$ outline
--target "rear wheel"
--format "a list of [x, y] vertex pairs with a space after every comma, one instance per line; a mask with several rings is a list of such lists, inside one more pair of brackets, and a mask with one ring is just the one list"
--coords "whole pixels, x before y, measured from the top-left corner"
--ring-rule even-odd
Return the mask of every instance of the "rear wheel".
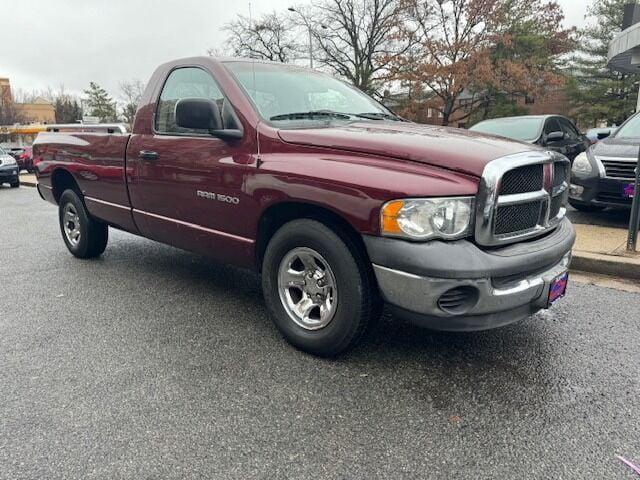
[[59, 202], [59, 219], [61, 232], [65, 243], [69, 251], [75, 256], [79, 258], [92, 258], [101, 255], [104, 251], [106, 247], [108, 239], [108, 226], [101, 222], [90, 217], [83, 203], [78, 194], [74, 191], [69, 189], [64, 191], [61, 196]]
[[379, 317], [380, 301], [368, 260], [347, 234], [336, 232], [319, 222], [311, 219], [299, 219], [287, 223], [277, 231], [267, 247], [263, 263], [262, 283], [265, 300], [277, 327], [290, 343], [304, 351], [321, 356], [335, 356], [355, 346], [366, 330]]

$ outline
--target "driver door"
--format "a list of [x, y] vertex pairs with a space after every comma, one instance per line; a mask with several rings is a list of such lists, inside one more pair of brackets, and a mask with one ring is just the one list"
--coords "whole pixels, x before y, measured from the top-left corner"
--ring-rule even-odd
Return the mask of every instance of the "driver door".
[[129, 143], [128, 156], [134, 166], [135, 181], [129, 186], [136, 222], [144, 235], [150, 238], [186, 249], [215, 255], [217, 249], [224, 249], [224, 232], [238, 229], [237, 223], [239, 198], [244, 176], [242, 169], [236, 168], [228, 160], [232, 158], [235, 150], [233, 144], [206, 132], [179, 127], [175, 118], [175, 105], [181, 98], [205, 98], [215, 101], [220, 107], [226, 100], [211, 74], [202, 68], [189, 66], [175, 69], [168, 74], [161, 91], [157, 105], [152, 134], [134, 135]]

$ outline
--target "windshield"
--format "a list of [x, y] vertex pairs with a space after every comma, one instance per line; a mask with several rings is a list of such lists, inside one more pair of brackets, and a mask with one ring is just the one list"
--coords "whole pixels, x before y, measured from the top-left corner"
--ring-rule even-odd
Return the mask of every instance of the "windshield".
[[0, 155], [5, 155], [6, 153], [6, 152], [1, 146], [0, 148]]
[[615, 134], [615, 138], [640, 138], [640, 115], [636, 115], [631, 118], [619, 128]]
[[327, 75], [298, 67], [260, 63], [240, 62], [228, 62], [224, 65], [232, 72], [237, 80], [248, 93], [253, 101], [262, 117], [273, 122], [326, 120], [350, 120], [348, 115], [368, 114], [372, 117], [393, 115], [387, 109], [359, 90], [339, 80]]
[[500, 118], [481, 122], [471, 127], [470, 130], [485, 133], [498, 135], [516, 140], [532, 142], [538, 138], [542, 129], [543, 118]]

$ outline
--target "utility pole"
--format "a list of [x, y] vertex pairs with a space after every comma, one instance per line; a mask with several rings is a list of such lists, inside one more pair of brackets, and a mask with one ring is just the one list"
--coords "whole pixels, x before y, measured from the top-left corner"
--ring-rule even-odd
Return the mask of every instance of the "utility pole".
[[288, 11], [296, 13], [301, 17], [304, 23], [308, 30], [309, 48], [309, 67], [313, 69], [313, 46], [312, 29], [306, 17], [300, 12], [293, 7], [288, 7]]

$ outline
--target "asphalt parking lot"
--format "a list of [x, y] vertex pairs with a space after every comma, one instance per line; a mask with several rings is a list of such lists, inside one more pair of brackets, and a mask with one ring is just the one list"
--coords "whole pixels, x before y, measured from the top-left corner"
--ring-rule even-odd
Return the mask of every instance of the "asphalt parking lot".
[[113, 230], [105, 256], [93, 261], [77, 261], [65, 250], [58, 230], [55, 207], [40, 200], [34, 188], [1, 188], [0, 202], [0, 478], [222, 478], [244, 479], [367, 478], [632, 479], [635, 474], [614, 457], [619, 454], [640, 462], [640, 347], [640, 295], [575, 282], [557, 306], [527, 321], [498, 330], [472, 334], [443, 334], [419, 329], [386, 315], [377, 331], [352, 353], [337, 360], [321, 360], [296, 351], [282, 340], [266, 315], [256, 275], [216, 264], [204, 258]]

